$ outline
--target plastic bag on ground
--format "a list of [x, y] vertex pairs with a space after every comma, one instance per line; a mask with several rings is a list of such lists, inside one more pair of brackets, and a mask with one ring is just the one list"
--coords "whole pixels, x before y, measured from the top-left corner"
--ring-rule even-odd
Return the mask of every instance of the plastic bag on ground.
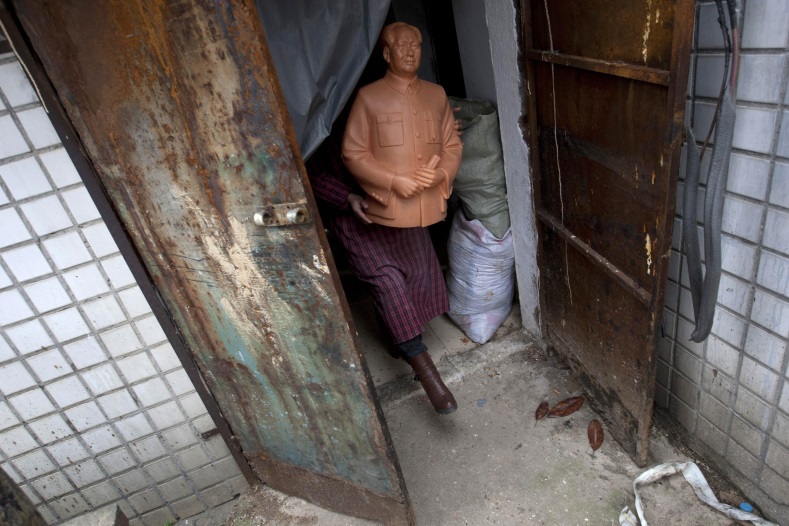
[[[683, 475], [686, 480], [692, 487], [696, 495], [701, 501], [732, 519], [739, 521], [748, 521], [757, 526], [778, 526], [754, 514], [753, 514], [723, 503], [719, 502], [709, 486], [703, 474], [696, 464], [692, 462], [673, 462], [656, 466], [646, 471], [634, 480], [633, 485], [635, 497], [635, 507], [642, 526], [649, 526], [644, 516], [644, 509], [639, 490], [639, 486], [657, 481], [661, 478], [679, 473]], [[624, 522], [623, 519], [628, 520], [627, 513], [632, 517], [632, 513], [626, 507], [620, 515], [620, 524], [629, 526], [633, 522]]]
[[486, 343], [507, 317], [512, 307], [515, 286], [514, 259], [511, 230], [509, 228], [501, 239], [497, 238], [477, 220], [468, 221], [461, 210], [457, 210], [450, 232], [448, 243], [449, 269], [447, 275], [447, 289], [450, 307], [449, 317], [461, 328], [468, 338], [478, 343]]

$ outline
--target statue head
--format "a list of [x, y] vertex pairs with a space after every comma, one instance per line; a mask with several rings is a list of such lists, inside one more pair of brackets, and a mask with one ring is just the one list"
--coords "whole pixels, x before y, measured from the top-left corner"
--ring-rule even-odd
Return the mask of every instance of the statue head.
[[381, 39], [384, 48], [383, 53], [384, 59], [388, 64], [388, 69], [394, 74], [400, 77], [409, 78], [416, 76], [421, 60], [421, 50], [422, 36], [418, 28], [402, 22], [396, 22], [386, 26], [383, 30]]

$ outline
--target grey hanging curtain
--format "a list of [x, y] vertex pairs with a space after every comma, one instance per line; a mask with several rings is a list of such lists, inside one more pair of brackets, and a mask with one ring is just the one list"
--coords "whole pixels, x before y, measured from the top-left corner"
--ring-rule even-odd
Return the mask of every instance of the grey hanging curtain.
[[339, 2], [335, 0], [256, 0], [268, 44], [303, 157], [307, 159], [330, 132], [332, 124], [348, 99], [376, 45], [388, 11], [390, 0], [352, 0]]

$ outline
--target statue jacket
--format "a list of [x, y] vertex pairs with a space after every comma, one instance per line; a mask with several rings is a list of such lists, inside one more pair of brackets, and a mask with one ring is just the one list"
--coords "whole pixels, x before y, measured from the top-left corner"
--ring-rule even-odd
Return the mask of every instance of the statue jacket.
[[[353, 105], [343, 138], [342, 155], [347, 167], [367, 195], [368, 209], [364, 212], [374, 223], [395, 227], [409, 227], [428, 226], [444, 219], [446, 215], [446, 202], [461, 160], [462, 146], [454, 127], [454, 117], [443, 88], [435, 84], [417, 79], [409, 82], [388, 72], [383, 78], [361, 89]], [[417, 168], [427, 165], [433, 155], [438, 155], [441, 159], [436, 169], [444, 173], [444, 180], [436, 186], [424, 189], [419, 195], [408, 199], [397, 196], [392, 190], [392, 181], [395, 175], [411, 177]]]

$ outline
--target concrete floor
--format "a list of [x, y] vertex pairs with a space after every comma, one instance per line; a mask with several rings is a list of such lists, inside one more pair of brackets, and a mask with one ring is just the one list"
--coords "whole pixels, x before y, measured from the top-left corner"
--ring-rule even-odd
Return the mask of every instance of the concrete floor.
[[[379, 393], [419, 525], [618, 525], [619, 511], [626, 505], [633, 506], [632, 480], [645, 470], [634, 465], [617, 443], [608, 437], [593, 455], [586, 434], [588, 422], [597, 416], [588, 405], [569, 417], [534, 421], [534, 411], [542, 399], [553, 404], [571, 395], [582, 395], [566, 367], [520, 331], [517, 308], [490, 343], [476, 347], [444, 316], [432, 321], [424, 337], [444, 378], [459, 401], [459, 410], [451, 415], [438, 417], [403, 363], [390, 358], [376, 339], [368, 305], [352, 305], [361, 341]], [[372, 523], [340, 515], [264, 487], [255, 487], [235, 501], [182, 522], [178, 526], [338, 525], [363, 525]], [[682, 477], [677, 475], [644, 489], [646, 514], [651, 525], [726, 525], [737, 524], [700, 503]], [[689, 459], [668, 442], [669, 429], [654, 427], [649, 466], [669, 461]], [[736, 506], [743, 498], [732, 488], [720, 483], [716, 487], [720, 499]]]

